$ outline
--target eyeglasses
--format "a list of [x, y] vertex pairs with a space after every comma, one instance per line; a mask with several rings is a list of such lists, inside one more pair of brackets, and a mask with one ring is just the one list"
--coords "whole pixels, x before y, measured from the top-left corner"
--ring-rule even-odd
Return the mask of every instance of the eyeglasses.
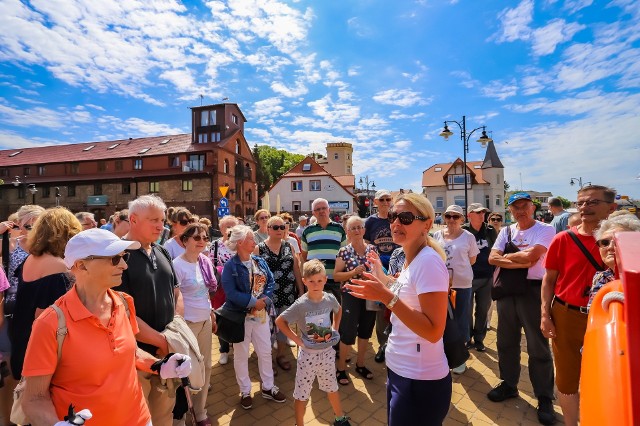
[[17, 230], [20, 229], [20, 226], [16, 224], [15, 223], [12, 227], [13, 230]]
[[195, 235], [191, 237], [194, 241], [198, 242], [202, 240], [203, 240], [206, 242], [207, 242], [211, 239], [207, 236], [205, 236]]
[[117, 266], [120, 262], [121, 259], [124, 259], [125, 263], [127, 262], [130, 256], [130, 252], [125, 252], [124, 254], [120, 254], [113, 256], [89, 256], [82, 260], [106, 259], [110, 259], [112, 266]]
[[503, 219], [502, 218], [494, 217], [490, 219], [490, 221], [495, 222], [502, 222]]
[[598, 205], [601, 203], [609, 203], [609, 202], [605, 200], [593, 199], [591, 200], [581, 201], [577, 201], [576, 204], [577, 207], [582, 207], [584, 206], [589, 207], [593, 207]]
[[599, 248], [607, 248], [612, 244], [613, 240], [612, 239], [608, 239], [604, 238], [606, 239], [601, 239], [596, 242]]
[[393, 200], [390, 198], [380, 198], [379, 201], [382, 202], [390, 202]]
[[273, 225], [268, 228], [270, 228], [274, 230], [285, 230], [286, 228], [286, 226], [284, 225]]
[[389, 213], [388, 220], [390, 223], [394, 223], [397, 218], [402, 225], [408, 225], [413, 224], [414, 220], [418, 220], [425, 221], [429, 219], [428, 217], [414, 215], [412, 212], [405, 211], [400, 213], [394, 212]]
[[192, 219], [187, 219], [179, 220], [178, 223], [182, 226], [186, 226], [191, 223], [194, 223], [195, 221], [195, 219], [191, 218]]
[[366, 229], [363, 227], [365, 226], [357, 225], [359, 226], [355, 226], [348, 229], [350, 231], [358, 231]]
[[257, 219], [259, 220], [268, 220], [269, 218], [269, 216], [262, 216]]
[[328, 210], [328, 207], [317, 207], [319, 208], [316, 208], [312, 211], [316, 212], [319, 211]]
[[461, 216], [459, 215], [454, 215], [446, 214], [444, 215], [445, 219], [452, 219], [457, 220], [461, 218]]
[[24, 225], [22, 226], [23, 228], [24, 229], [28, 231], [32, 230], [33, 226], [34, 225]]

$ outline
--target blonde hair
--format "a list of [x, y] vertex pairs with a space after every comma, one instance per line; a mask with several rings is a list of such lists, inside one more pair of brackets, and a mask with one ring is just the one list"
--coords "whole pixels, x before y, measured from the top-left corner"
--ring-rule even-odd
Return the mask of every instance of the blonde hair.
[[[403, 193], [398, 196], [394, 204], [396, 204], [403, 200], [410, 204], [417, 210], [419, 214], [433, 220], [435, 215], [435, 211], [431, 203], [426, 196], [416, 193]], [[428, 246], [435, 250], [442, 259], [446, 261], [446, 255], [443, 249], [438, 242], [427, 233], [425, 240]]]
[[238, 224], [238, 220], [235, 216], [229, 215], [227, 215], [218, 220], [218, 226], [220, 230], [223, 226], [229, 227], [232, 227]]
[[244, 225], [237, 225], [232, 227], [229, 231], [230, 234], [228, 239], [225, 243], [231, 251], [237, 251], [237, 246], [240, 242], [244, 241], [249, 234], [253, 239], [253, 233], [252, 229], [248, 226]]
[[271, 216], [271, 215], [269, 211], [265, 209], [260, 209], [255, 212], [254, 217], [255, 221], [258, 222], [258, 219], [259, 217], [262, 213], [266, 213], [270, 218]]
[[267, 227], [271, 227], [272, 226], [274, 222], [280, 222], [280, 221], [284, 223], [285, 222], [283, 218], [277, 215], [270, 217], [267, 222]]
[[30, 253], [36, 256], [40, 256], [46, 253], [62, 258], [64, 255], [65, 248], [68, 240], [83, 230], [81, 223], [70, 211], [63, 207], [54, 207], [46, 210], [37, 220], [27, 238], [27, 243]]
[[20, 225], [24, 224], [32, 220], [36, 219], [45, 212], [44, 208], [38, 205], [24, 205], [18, 209], [17, 214], [17, 220]]
[[318, 259], [312, 259], [312, 260], [305, 262], [303, 267], [302, 274], [302, 278], [307, 278], [314, 275], [321, 274], [326, 275], [326, 271], [323, 263]]

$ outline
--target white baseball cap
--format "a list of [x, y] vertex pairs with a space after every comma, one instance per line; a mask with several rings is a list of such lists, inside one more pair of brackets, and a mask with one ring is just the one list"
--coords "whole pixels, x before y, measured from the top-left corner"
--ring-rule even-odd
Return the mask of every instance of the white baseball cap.
[[464, 216], [464, 212], [462, 208], [460, 206], [456, 205], [452, 205], [448, 206], [445, 212], [445, 214], [450, 212], [455, 213], [459, 215]]
[[81, 232], [70, 239], [67, 243], [65, 250], [64, 262], [68, 268], [71, 268], [76, 260], [85, 259], [90, 256], [108, 257], [117, 255], [127, 249], [137, 249], [141, 247], [140, 243], [136, 241], [121, 240], [113, 233], [107, 230], [96, 228], [92, 228]]

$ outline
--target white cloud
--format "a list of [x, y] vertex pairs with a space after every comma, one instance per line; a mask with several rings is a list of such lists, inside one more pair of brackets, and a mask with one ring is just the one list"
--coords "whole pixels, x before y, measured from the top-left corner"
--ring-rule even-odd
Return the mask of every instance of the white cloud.
[[562, 7], [570, 13], [574, 13], [580, 10], [589, 6], [593, 3], [593, 0], [566, 0], [564, 6]]
[[375, 33], [374, 28], [367, 24], [365, 20], [361, 19], [358, 17], [352, 17], [347, 20], [347, 25], [350, 31], [356, 35], [361, 38], [368, 38], [372, 37]]
[[512, 42], [518, 40], [528, 40], [531, 32], [529, 26], [533, 20], [533, 8], [534, 4], [533, 0], [522, 0], [516, 8], [506, 8], [498, 14], [498, 18], [502, 25], [502, 33], [497, 35], [497, 42]]
[[554, 52], [558, 44], [571, 40], [576, 33], [586, 28], [586, 26], [574, 23], [566, 23], [566, 21], [562, 19], [554, 19], [545, 26], [534, 30], [532, 36], [532, 45], [534, 56], [541, 56], [550, 54]]
[[297, 81], [294, 83], [295, 87], [290, 87], [282, 82], [273, 82], [271, 85], [271, 89], [276, 93], [291, 98], [298, 97], [306, 94], [309, 91], [301, 81]]
[[481, 89], [484, 96], [500, 100], [504, 100], [517, 94], [518, 87], [514, 79], [512, 79], [511, 82], [505, 83], [498, 81], [492, 81], [487, 84]]
[[384, 105], [393, 105], [403, 107], [407, 107], [417, 105], [427, 105], [431, 100], [426, 100], [422, 98], [420, 93], [418, 92], [407, 89], [391, 89], [383, 91], [377, 93], [373, 96], [373, 100]]

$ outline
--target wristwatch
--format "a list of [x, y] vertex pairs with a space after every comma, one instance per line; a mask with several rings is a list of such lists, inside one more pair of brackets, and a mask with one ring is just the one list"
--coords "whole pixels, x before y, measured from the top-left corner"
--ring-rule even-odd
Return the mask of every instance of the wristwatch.
[[395, 305], [399, 298], [399, 296], [398, 294], [394, 294], [394, 295], [390, 302], [386, 305], [388, 309], [392, 309], [394, 305]]

